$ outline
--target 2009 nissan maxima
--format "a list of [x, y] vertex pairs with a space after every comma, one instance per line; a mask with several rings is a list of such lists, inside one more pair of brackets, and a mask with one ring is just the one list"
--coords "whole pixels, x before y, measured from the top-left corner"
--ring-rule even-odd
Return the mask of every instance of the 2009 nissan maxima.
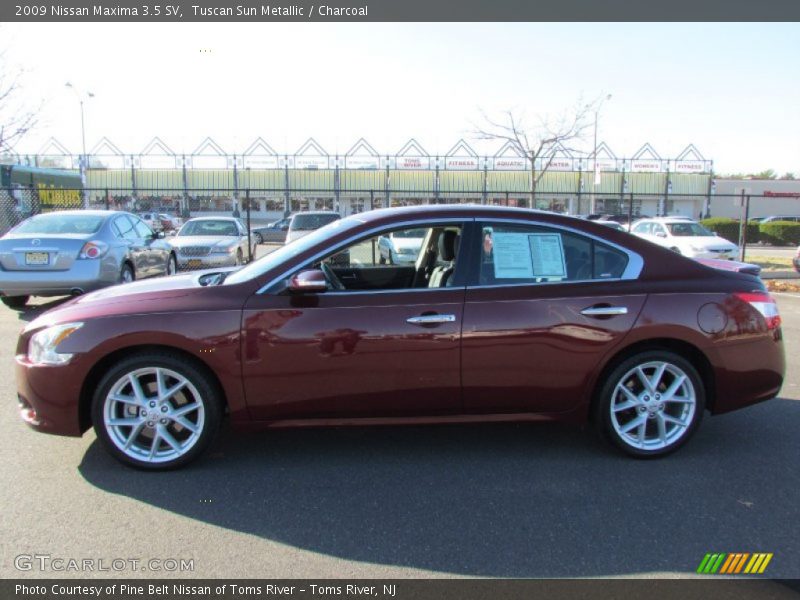
[[[109, 453], [128, 465], [149, 469], [176, 468], [196, 458], [210, 443], [225, 413], [233, 426], [255, 428], [359, 424], [530, 420], [592, 421], [618, 448], [637, 457], [657, 457], [678, 449], [697, 430], [704, 412], [723, 413], [774, 397], [783, 383], [784, 357], [779, 314], [775, 302], [754, 275], [713, 269], [629, 234], [578, 219], [522, 209], [457, 205], [378, 210], [339, 220], [238, 270], [197, 273], [109, 288], [71, 300], [30, 322], [19, 337], [16, 364], [21, 417], [35, 430], [77, 437], [93, 426]], [[382, 235], [425, 230], [415, 262], [381, 265], [377, 241]]]

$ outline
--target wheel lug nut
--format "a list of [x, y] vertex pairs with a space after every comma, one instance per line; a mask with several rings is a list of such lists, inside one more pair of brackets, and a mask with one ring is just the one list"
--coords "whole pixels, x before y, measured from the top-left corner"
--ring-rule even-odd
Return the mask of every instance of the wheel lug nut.
[[149, 404], [150, 407], [153, 408], [157, 405], [156, 404], [154, 401], [151, 401]]
[[167, 406], [162, 406], [161, 408], [161, 412], [167, 412], [168, 409]]
[[646, 395], [643, 399], [645, 400], [643, 401], [649, 401], [650, 399], [650, 397]]
[[160, 422], [162, 425], [166, 425], [168, 422], [168, 420], [164, 418], [163, 417], [160, 421]]
[[140, 416], [144, 418], [145, 417], [147, 416], [147, 411], [143, 409], [140, 412]]
[[147, 426], [151, 428], [154, 427], [154, 422], [152, 421], [148, 421], [147, 424]]

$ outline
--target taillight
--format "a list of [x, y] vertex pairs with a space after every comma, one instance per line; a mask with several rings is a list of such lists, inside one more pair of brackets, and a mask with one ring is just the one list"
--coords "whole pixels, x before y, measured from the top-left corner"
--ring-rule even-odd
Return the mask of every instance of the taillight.
[[84, 245], [79, 254], [79, 259], [97, 259], [102, 257], [108, 250], [108, 245], [103, 242], [97, 241], [90, 241]]
[[748, 303], [760, 313], [765, 319], [768, 330], [774, 330], [781, 326], [781, 319], [776, 302], [768, 292], [751, 292], [749, 293], [735, 293], [734, 296], [743, 301]]

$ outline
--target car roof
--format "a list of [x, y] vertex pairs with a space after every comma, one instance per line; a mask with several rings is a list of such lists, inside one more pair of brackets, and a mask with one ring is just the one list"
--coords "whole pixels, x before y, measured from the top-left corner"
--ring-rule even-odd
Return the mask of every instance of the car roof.
[[680, 222], [684, 223], [689, 222], [696, 222], [695, 220], [689, 217], [681, 216], [669, 216], [665, 217], [655, 217], [643, 218], [639, 220], [639, 222], [646, 221], [650, 221], [664, 223], [671, 223]]
[[103, 217], [108, 217], [120, 214], [132, 214], [126, 211], [101, 210], [91, 209], [72, 209], [68, 210], [53, 211], [44, 213], [39, 213], [39, 215], [49, 215], [70, 214]]
[[334, 211], [302, 211], [304, 212], [293, 213], [290, 217], [305, 215], [335, 215], [340, 216], [338, 212]]
[[220, 216], [217, 217], [215, 216], [205, 216], [201, 217], [193, 217], [188, 220], [187, 223], [190, 221], [196, 221], [221, 220], [228, 221], [237, 222], [240, 220], [234, 217]]

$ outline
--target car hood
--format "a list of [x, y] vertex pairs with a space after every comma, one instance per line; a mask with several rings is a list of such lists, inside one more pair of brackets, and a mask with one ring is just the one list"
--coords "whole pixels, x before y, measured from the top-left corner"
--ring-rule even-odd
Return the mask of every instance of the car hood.
[[215, 245], [226, 246], [238, 243], [238, 237], [230, 236], [177, 236], [169, 239], [168, 241], [170, 245], [176, 248], [180, 248], [190, 246], [217, 246]]
[[[229, 267], [206, 270], [166, 277], [161, 277], [112, 286], [71, 299], [64, 303], [47, 311], [25, 326], [26, 331], [59, 323], [114, 316], [176, 312], [198, 310], [213, 310], [219, 308], [230, 308], [230, 294], [225, 292], [228, 286], [201, 286], [201, 279], [213, 273], [224, 273], [234, 271], [238, 267]], [[241, 304], [248, 294], [244, 291]]]
[[728, 248], [726, 247], [736, 248], [736, 245], [729, 241], [721, 237], [715, 236], [675, 236], [670, 239], [683, 244], [688, 244], [696, 247], [709, 248]]
[[398, 251], [406, 249], [417, 250], [421, 247], [423, 240], [422, 238], [404, 238], [394, 237], [390, 239], [394, 248]]

